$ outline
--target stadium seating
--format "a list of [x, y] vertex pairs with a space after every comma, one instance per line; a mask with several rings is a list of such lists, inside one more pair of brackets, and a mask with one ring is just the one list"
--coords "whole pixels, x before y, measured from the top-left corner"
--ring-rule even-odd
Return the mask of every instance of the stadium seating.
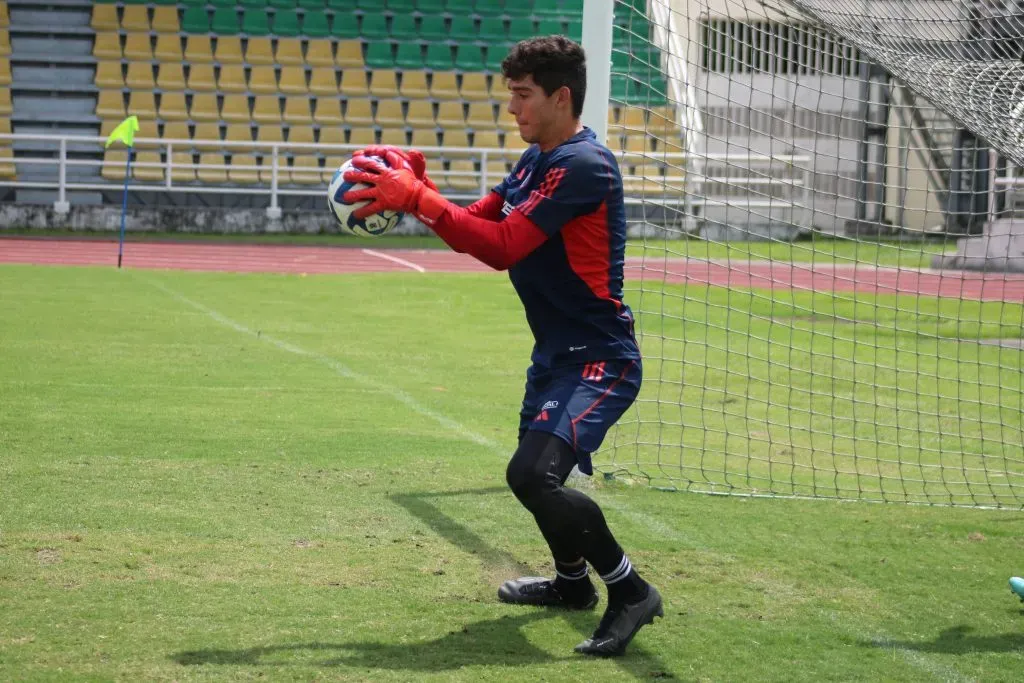
[[[486, 165], [489, 182], [495, 182], [525, 147], [505, 109], [509, 96], [500, 76], [500, 64], [511, 44], [523, 38], [548, 33], [580, 34], [582, 0], [188, 0], [179, 2], [130, 0], [122, 3], [97, 2], [92, 9], [98, 114], [105, 128], [130, 113], [152, 122], [152, 135], [192, 141], [192, 150], [174, 149], [171, 176], [175, 181], [253, 184], [269, 180], [265, 150], [225, 146], [223, 142], [268, 141], [357, 145], [380, 141], [443, 148], [442, 178], [444, 187], [462, 192], [478, 189], [479, 157], [455, 148], [501, 149], [500, 157], [489, 156]], [[610, 146], [630, 158], [669, 148], [653, 141], [681, 135], [675, 111], [665, 102], [666, 83], [658, 68], [659, 56], [638, 39], [651, 29], [642, 11], [617, 17], [614, 32], [612, 99], [621, 106], [610, 115]], [[305, 185], [324, 183], [342, 155], [301, 149], [281, 152], [279, 183]], [[152, 168], [133, 172], [137, 181], [163, 182], [164, 170]], [[112, 153], [103, 166], [104, 177], [122, 175]], [[0, 85], [10, 84], [9, 62], [0, 55]], [[11, 109], [9, 91], [0, 88], [0, 112]], [[149, 153], [146, 159], [160, 161], [160, 153]]]

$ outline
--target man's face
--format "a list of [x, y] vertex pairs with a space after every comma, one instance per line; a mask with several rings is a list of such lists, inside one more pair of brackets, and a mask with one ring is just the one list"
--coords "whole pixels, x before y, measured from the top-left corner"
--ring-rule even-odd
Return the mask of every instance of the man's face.
[[569, 88], [563, 87], [555, 91], [549, 96], [545, 94], [543, 89], [535, 83], [531, 74], [521, 79], [509, 80], [507, 84], [512, 96], [508, 106], [508, 112], [516, 119], [522, 139], [526, 142], [532, 144], [540, 142], [557, 123], [561, 106], [569, 96]]

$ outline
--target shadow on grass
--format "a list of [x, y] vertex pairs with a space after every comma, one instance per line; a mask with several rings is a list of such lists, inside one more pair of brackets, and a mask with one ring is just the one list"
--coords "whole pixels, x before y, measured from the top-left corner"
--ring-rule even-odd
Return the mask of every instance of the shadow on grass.
[[918, 652], [952, 654], [1016, 652], [1024, 652], [1024, 634], [1010, 633], [995, 635], [972, 635], [973, 626], [960, 625], [942, 631], [931, 641], [898, 641], [890, 639], [867, 641], [861, 642], [862, 646], [888, 649], [892, 648]]

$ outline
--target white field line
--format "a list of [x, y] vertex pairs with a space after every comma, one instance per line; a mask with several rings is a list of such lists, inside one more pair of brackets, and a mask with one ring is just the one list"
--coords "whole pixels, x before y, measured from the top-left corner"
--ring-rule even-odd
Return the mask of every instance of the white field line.
[[362, 253], [372, 256], [390, 261], [411, 269], [421, 273], [427, 272], [425, 268], [415, 263], [386, 253], [370, 249], [362, 249]]

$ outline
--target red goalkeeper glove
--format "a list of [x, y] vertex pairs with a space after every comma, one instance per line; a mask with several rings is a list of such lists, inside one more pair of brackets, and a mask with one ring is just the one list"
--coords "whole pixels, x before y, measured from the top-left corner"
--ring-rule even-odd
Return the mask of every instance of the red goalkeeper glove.
[[352, 156], [375, 156], [384, 159], [389, 152], [393, 152], [399, 155], [413, 172], [416, 178], [424, 182], [430, 189], [437, 191], [436, 185], [426, 174], [426, 160], [422, 152], [416, 149], [404, 150], [398, 147], [389, 145], [371, 145], [356, 151]]
[[343, 197], [344, 201], [350, 203], [369, 200], [371, 204], [356, 210], [353, 214], [356, 218], [361, 219], [385, 210], [391, 210], [410, 213], [429, 226], [433, 225], [449, 206], [449, 202], [423, 180], [418, 179], [412, 169], [400, 154], [394, 151], [387, 151], [384, 156], [390, 168], [383, 165], [365, 156], [353, 156], [353, 164], [358, 170], [351, 170], [345, 173], [344, 180], [348, 182], [369, 184], [370, 188], [347, 191]]

